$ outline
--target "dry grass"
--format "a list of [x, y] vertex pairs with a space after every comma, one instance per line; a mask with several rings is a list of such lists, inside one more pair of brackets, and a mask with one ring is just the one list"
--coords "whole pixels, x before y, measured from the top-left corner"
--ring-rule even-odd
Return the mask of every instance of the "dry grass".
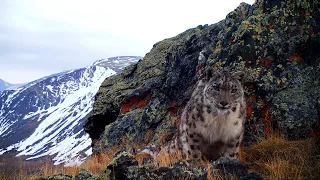
[[[310, 138], [305, 140], [293, 141], [285, 140], [282, 136], [277, 133], [275, 133], [261, 140], [257, 143], [249, 147], [242, 147], [240, 154], [240, 160], [245, 163], [250, 165], [250, 171], [256, 171], [261, 173], [268, 179], [317, 179], [320, 175], [320, 137], [316, 138]], [[182, 154], [181, 152], [169, 153], [162, 149], [159, 154], [155, 157], [154, 164], [157, 167], [171, 167], [176, 162], [183, 160]], [[212, 164], [208, 161], [202, 161], [198, 164], [208, 166], [208, 174], [207, 179], [223, 179], [223, 176], [216, 171], [212, 169]], [[148, 155], [144, 155], [136, 158], [141, 164], [143, 158]]]
[[[168, 153], [166, 150], [162, 149], [161, 150], [155, 157], [154, 162], [154, 166], [157, 168], [164, 167], [168, 167], [172, 168], [174, 163], [181, 161], [185, 161], [185, 159], [184, 159], [181, 151], [179, 151], [172, 153]], [[208, 171], [207, 178], [209, 180], [223, 180], [224, 178], [224, 176], [220, 174], [219, 170], [213, 169], [211, 162], [210, 162], [206, 160], [200, 160], [196, 166], [207, 166]]]
[[112, 147], [105, 151], [100, 152], [98, 155], [91, 155], [80, 167], [84, 169], [88, 170], [94, 174], [95, 175], [96, 175], [103, 171], [106, 167], [112, 160], [116, 152], [118, 152], [119, 149], [116, 147]]
[[78, 174], [80, 170], [80, 168], [79, 166], [65, 167], [62, 165], [53, 165], [52, 161], [48, 159], [47, 159], [41, 167], [41, 174], [45, 175], [43, 176], [48, 176], [56, 174], [65, 174], [69, 175], [74, 176]]
[[[60, 165], [54, 165], [49, 158], [41, 161], [41, 163], [37, 162], [37, 165], [30, 165], [30, 161], [25, 161], [20, 157], [18, 162], [19, 166], [10, 169], [10, 167], [5, 165], [0, 171], [0, 180], [15, 179], [24, 180], [35, 179], [39, 178], [39, 175], [27, 175], [34, 170], [38, 170], [41, 175], [45, 176], [49, 176], [59, 174], [64, 174], [72, 176], [76, 176], [79, 172], [81, 168], [88, 170], [95, 175], [99, 174], [101, 172], [105, 169], [107, 164], [111, 162], [115, 153], [118, 152], [118, 148], [111, 148], [107, 151], [103, 151], [98, 155], [93, 155], [84, 162], [81, 166], [77, 166], [67, 167]], [[7, 167], [9, 169], [3, 169]]]
[[319, 157], [320, 150], [316, 142], [315, 138], [305, 139], [307, 140], [292, 141], [288, 141], [279, 135], [278, 134], [267, 137], [266, 139], [260, 140], [260, 142], [249, 147], [243, 147], [241, 151], [241, 155], [240, 157], [241, 161], [250, 165], [253, 171], [257, 171], [265, 175], [270, 179], [315, 179], [320, 177], [320, 172], [319, 159], [317, 159], [317, 154]]
[[[240, 160], [245, 163], [250, 165], [250, 171], [256, 171], [262, 173], [266, 179], [317, 179], [320, 175], [320, 137], [297, 141], [288, 141], [278, 135], [272, 135], [249, 147], [242, 147], [240, 155]], [[36, 168], [31, 168], [29, 163], [20, 158], [18, 164], [20, 165], [15, 169], [10, 169], [10, 173], [6, 172], [4, 168], [0, 169], [0, 179], [35, 179], [39, 177], [27, 175], [29, 172], [35, 169], [40, 169], [42, 174], [46, 176], [62, 173], [74, 176], [78, 174], [81, 168], [87, 169], [96, 175], [103, 171], [112, 160], [114, 155], [120, 149], [117, 147], [112, 147], [107, 150], [102, 152], [98, 155], [93, 155], [89, 158], [80, 166], [71, 167], [55, 166], [52, 163], [50, 159], [48, 159], [37, 164]], [[157, 167], [172, 167], [173, 163], [183, 160], [182, 152], [169, 153], [168, 154], [163, 148], [154, 160], [154, 165]], [[223, 179], [223, 176], [213, 169], [211, 163], [207, 161], [201, 161], [198, 165], [207, 166], [209, 171], [207, 177], [210, 180], [218, 180]], [[149, 155], [144, 154], [141, 154], [134, 156], [141, 165], [143, 159]], [[140, 143], [134, 147], [141, 147]], [[3, 161], [0, 164], [5, 165]], [[10, 168], [10, 166], [2, 166], [6, 167]]]
[[161, 151], [156, 155], [154, 159], [154, 163], [155, 167], [172, 167], [172, 164], [181, 160], [183, 160], [182, 152], [180, 151], [179, 151], [172, 153], [168, 153], [165, 149], [161, 149]]
[[225, 179], [218, 170], [213, 168], [212, 164], [208, 163], [207, 167], [208, 166], [207, 180], [223, 180]]
[[61, 173], [63, 174], [67, 174], [73, 176], [77, 175], [79, 173], [80, 167], [76, 166], [72, 167], [65, 167], [61, 165], [54, 165], [50, 159], [46, 159], [36, 162], [25, 161], [23, 158], [19, 157], [14, 159], [17, 161], [18, 166], [12, 165], [11, 167], [9, 164], [5, 164], [4, 168], [1, 168], [0, 173], [0, 179], [8, 180], [12, 179], [27, 180], [39, 179], [39, 175], [35, 174], [28, 174], [33, 171], [37, 171], [41, 174], [45, 176], [48, 176]]

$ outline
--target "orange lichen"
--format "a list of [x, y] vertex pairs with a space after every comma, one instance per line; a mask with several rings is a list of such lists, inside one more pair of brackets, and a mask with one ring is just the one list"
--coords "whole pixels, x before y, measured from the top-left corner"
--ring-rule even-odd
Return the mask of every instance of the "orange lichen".
[[299, 11], [299, 13], [300, 15], [305, 17], [306, 16], [312, 16], [312, 14], [310, 10], [303, 10]]
[[176, 106], [168, 108], [168, 111], [171, 116], [175, 116], [178, 111], [184, 108], [184, 106]]
[[231, 37], [229, 41], [230, 44], [234, 41], [235, 37]]
[[273, 21], [270, 20], [267, 26], [268, 29], [269, 27], [269, 29], [273, 27]]
[[297, 62], [300, 62], [302, 60], [301, 56], [300, 56], [296, 53], [295, 53], [289, 57], [291, 58], [289, 59], [293, 59]]
[[120, 105], [121, 110], [121, 114], [122, 113], [128, 112], [135, 108], [141, 108], [149, 104], [150, 100], [150, 96], [151, 97], [149, 93], [144, 93], [140, 96], [134, 96], [130, 98]]
[[175, 101], [171, 101], [173, 102], [170, 102], [170, 107], [167, 109], [170, 115], [172, 116], [176, 116], [177, 114], [176, 113], [180, 110], [184, 108], [184, 106], [178, 105], [177, 104]]
[[309, 33], [312, 34], [313, 34], [313, 28], [311, 26], [309, 29]]
[[258, 96], [254, 94], [250, 96], [249, 96], [247, 104], [249, 104], [249, 105], [254, 103], [257, 102], [258, 98]]
[[247, 109], [247, 115], [250, 116], [251, 116], [253, 112], [253, 108], [250, 106], [248, 106]]
[[260, 65], [261, 64], [266, 68], [267, 68], [271, 65], [272, 61], [272, 59], [270, 58], [266, 58], [264, 59], [259, 61]]
[[247, 102], [247, 116], [250, 116], [248, 117], [252, 116], [253, 110], [252, 104], [256, 103], [258, 99], [258, 96], [254, 94], [250, 96], [249, 95]]
[[254, 89], [255, 87], [252, 83], [249, 87], [249, 89]]
[[300, 15], [305, 17], [306, 15], [306, 11], [302, 10], [300, 10], [299, 13]]

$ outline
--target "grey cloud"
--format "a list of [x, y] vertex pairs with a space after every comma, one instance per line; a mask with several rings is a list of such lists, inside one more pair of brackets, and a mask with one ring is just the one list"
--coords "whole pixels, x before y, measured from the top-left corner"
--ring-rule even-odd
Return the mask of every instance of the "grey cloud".
[[[24, 1], [16, 0], [0, 0], [0, 78], [12, 83], [30, 81], [40, 78], [45, 74], [46, 75], [70, 69], [80, 68], [91, 64], [96, 60], [113, 56], [126, 55], [144, 56], [151, 49], [153, 44], [165, 38], [171, 37], [189, 28], [195, 27], [200, 24], [213, 23], [219, 20], [239, 4], [240, 0], [221, 1], [217, 2], [210, 0], [199, 0], [199, 4], [207, 4], [201, 8], [195, 8], [193, 3], [182, 3], [174, 1], [165, 0], [152, 3], [147, 3], [141, 0], [127, 2], [131, 6], [123, 6], [122, 2], [114, 1], [73, 1], [51, 0], [53, 1], [33, 0]], [[167, 11], [162, 11], [165, 7]], [[170, 6], [166, 5], [170, 2]]]
[[99, 35], [92, 33], [87, 33], [57, 32], [53, 33], [41, 32], [32, 32], [19, 29], [10, 28], [0, 28], [0, 77], [3, 77], [5, 72], [2, 68], [4, 64], [8, 65], [12, 68], [19, 68], [23, 67], [27, 69], [33, 69], [36, 71], [41, 71], [46, 70], [49, 72], [59, 72], [63, 70], [78, 68], [83, 67], [92, 63], [96, 60], [112, 56], [123, 55], [145, 55], [143, 54], [139, 54], [137, 49], [133, 48], [132, 53], [125, 49], [128, 47], [121, 47], [121, 43], [127, 44], [125, 39], [116, 39], [113, 37], [109, 37], [103, 34]]

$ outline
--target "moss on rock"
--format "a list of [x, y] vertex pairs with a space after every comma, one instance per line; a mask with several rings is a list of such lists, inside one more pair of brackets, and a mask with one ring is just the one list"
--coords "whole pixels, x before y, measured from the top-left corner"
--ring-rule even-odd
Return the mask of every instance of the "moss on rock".
[[[217, 69], [228, 67], [234, 70], [244, 70], [248, 76], [245, 86], [248, 107], [245, 142], [249, 143], [259, 137], [266, 135], [276, 128], [282, 130], [288, 138], [293, 139], [306, 138], [313, 130], [316, 122], [320, 117], [316, 102], [318, 97], [319, 87], [319, 76], [316, 72], [320, 71], [320, 23], [319, 19], [320, 15], [319, 4], [317, 0], [307, 1], [303, 0], [295, 1], [291, 0], [284, 3], [278, 0], [259, 1], [251, 6], [244, 3], [227, 15], [226, 19], [212, 25], [199, 26], [188, 30], [174, 37], [156, 43], [151, 50], [144, 58], [135, 65], [126, 68], [122, 74], [110, 77], [103, 82], [95, 99], [94, 107], [84, 125], [91, 138], [107, 146], [118, 144], [121, 136], [127, 137], [131, 142], [141, 140], [149, 129], [155, 130], [153, 143], [157, 141], [163, 132], [169, 132], [175, 129], [171, 123], [171, 119], [179, 116], [180, 111], [171, 111], [175, 109], [183, 108], [190, 96], [199, 74], [205, 66], [211, 66]], [[205, 62], [198, 62], [199, 51], [207, 50], [209, 59]], [[298, 86], [297, 82], [300, 79], [305, 79], [300, 81]]]

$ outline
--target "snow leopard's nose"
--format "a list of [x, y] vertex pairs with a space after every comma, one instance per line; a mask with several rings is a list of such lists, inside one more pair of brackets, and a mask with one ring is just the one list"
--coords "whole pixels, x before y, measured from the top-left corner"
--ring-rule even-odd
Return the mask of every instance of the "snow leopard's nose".
[[231, 106], [228, 105], [229, 103], [225, 101], [221, 101], [220, 104], [221, 107], [224, 108], [229, 108]]

